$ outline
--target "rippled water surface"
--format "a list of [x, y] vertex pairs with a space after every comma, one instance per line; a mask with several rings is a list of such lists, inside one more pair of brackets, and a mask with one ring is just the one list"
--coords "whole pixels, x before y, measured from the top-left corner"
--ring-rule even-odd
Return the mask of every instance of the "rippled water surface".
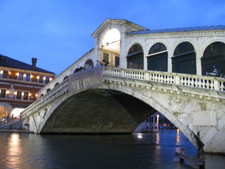
[[[177, 148], [185, 148], [186, 154], [194, 157], [197, 155], [197, 151], [187, 139], [178, 130], [165, 130], [157, 133], [136, 134], [130, 135], [44, 135], [9, 133], [0, 133], [0, 168], [3, 169], [174, 169], [172, 168], [182, 169], [197, 168], [186, 162], [183, 164], [176, 163], [176, 159], [175, 152]], [[216, 155], [205, 155], [206, 163], [206, 169], [224, 169], [225, 163], [225, 157]]]

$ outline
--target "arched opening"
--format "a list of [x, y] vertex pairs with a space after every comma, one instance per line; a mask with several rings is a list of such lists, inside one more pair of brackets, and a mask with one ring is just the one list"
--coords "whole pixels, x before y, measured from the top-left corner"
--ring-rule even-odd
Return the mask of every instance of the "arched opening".
[[143, 55], [144, 56], [142, 47], [140, 47], [142, 46], [138, 44], [134, 44], [129, 50], [128, 52], [127, 59], [127, 68], [138, 69], [143, 69], [144, 67], [144, 59]]
[[176, 48], [174, 52], [174, 56], [172, 58], [172, 70], [173, 72], [182, 73], [192, 74], [196, 74], [196, 54], [194, 48], [192, 44], [188, 42], [184, 42], [180, 44], [176, 47]]
[[119, 59], [120, 61], [120, 38], [121, 38], [119, 30], [115, 28], [111, 28], [113, 29], [108, 30], [104, 35], [101, 42], [100, 53], [100, 62], [103, 63], [103, 62], [107, 63], [108, 66], [117, 67], [118, 67], [120, 63]]
[[64, 81], [68, 79], [69, 77], [70, 76], [65, 76], [63, 80]]
[[51, 91], [51, 89], [49, 87], [46, 91], [47, 93]]
[[155, 44], [150, 48], [149, 52], [149, 56], [147, 58], [148, 68], [146, 69], [151, 70], [162, 71], [166, 71], [169, 69], [167, 68], [168, 62], [168, 53], [165, 45], [161, 43], [157, 43]]
[[58, 82], [53, 86], [55, 87], [59, 86], [59, 82]]
[[93, 65], [94, 65], [92, 60], [90, 59], [89, 59], [85, 62], [84, 67], [86, 69], [93, 67]]
[[5, 107], [1, 106], [0, 107], [0, 119], [2, 119], [6, 117], [7, 117], [8, 113]]
[[214, 75], [216, 75], [218, 76], [222, 74], [225, 74], [225, 44], [221, 42], [215, 42], [209, 45], [208, 45], [203, 54], [203, 56], [201, 59], [202, 69], [202, 73], [203, 75], [207, 75], [208, 73], [213, 72], [217, 70], [218, 72], [218, 73]]

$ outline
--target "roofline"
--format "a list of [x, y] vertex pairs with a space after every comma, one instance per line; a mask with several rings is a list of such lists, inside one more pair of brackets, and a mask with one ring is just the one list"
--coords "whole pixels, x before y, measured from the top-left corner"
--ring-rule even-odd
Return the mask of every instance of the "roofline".
[[146, 34], [152, 34], [169, 33], [185, 32], [189, 32], [204, 31], [216, 31], [225, 30], [225, 25], [219, 25], [215, 26], [202, 26], [190, 27], [176, 28], [160, 29], [151, 29], [136, 31], [128, 32], [128, 35]]
[[121, 25], [123, 24], [127, 24], [132, 25], [132, 26], [138, 28], [136, 29], [144, 30], [148, 29], [144, 27], [134, 23], [125, 19], [107, 19], [103, 21], [91, 35], [91, 36], [96, 37], [98, 33], [102, 31], [102, 30], [106, 28], [109, 23], [113, 23]]

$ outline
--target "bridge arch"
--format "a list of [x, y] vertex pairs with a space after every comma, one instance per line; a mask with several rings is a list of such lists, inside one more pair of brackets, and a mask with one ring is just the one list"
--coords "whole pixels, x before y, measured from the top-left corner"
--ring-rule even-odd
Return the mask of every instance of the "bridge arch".
[[172, 59], [172, 71], [177, 73], [181, 73], [196, 74], [196, 52], [194, 47], [191, 42], [185, 41], [176, 46]]
[[168, 71], [168, 52], [166, 46], [162, 43], [158, 42], [154, 44], [150, 49], [148, 53], [147, 60], [147, 70], [153, 70], [164, 71]]
[[[148, 93], [132, 90], [132, 88], [122, 87], [119, 88], [115, 86], [109, 86], [105, 87], [100, 87], [96, 89], [92, 90], [87, 90], [87, 92], [94, 91], [108, 91], [103, 93], [100, 97], [94, 99], [90, 99], [90, 96], [97, 96], [92, 93], [84, 97], [88, 97], [89, 100], [96, 100], [95, 104], [93, 104], [90, 102], [80, 106], [88, 108], [88, 104], [92, 105], [96, 105], [102, 101], [98, 98], [105, 97], [108, 93], [114, 95], [113, 98], [117, 98], [121, 95], [126, 96], [126, 99], [124, 99], [122, 105], [129, 103], [134, 106], [131, 109], [133, 112], [136, 107], [141, 108], [142, 106], [143, 110], [139, 110], [131, 113], [130, 115], [125, 113], [127, 117], [132, 116], [130, 123], [123, 125], [127, 127], [120, 130], [120, 131], [132, 133], [140, 123], [144, 120], [150, 115], [155, 112], [159, 112], [165, 116], [169, 120], [178, 127], [191, 142], [197, 147], [199, 146], [193, 138], [193, 134], [189, 128], [181, 123], [171, 112], [171, 110], [161, 104], [158, 100], [151, 97], [149, 99], [149, 93]], [[76, 116], [73, 108], [77, 107], [77, 110], [81, 110], [78, 105], [82, 104], [79, 101], [78, 104], [73, 104], [76, 102], [73, 102], [74, 97], [79, 97], [82, 101], [84, 99], [81, 94], [85, 91], [74, 92], [68, 96], [62, 98], [56, 103], [51, 107], [50, 107], [48, 112], [44, 118], [38, 130], [38, 133], [47, 132], [49, 127], [52, 132], [59, 132], [62, 128], [66, 129], [60, 132], [81, 132], [88, 133], [88, 132], [92, 133], [96, 131], [101, 132], [107, 132], [108, 129], [107, 126], [111, 129], [113, 123], [109, 122], [106, 124], [102, 125], [97, 122], [98, 128], [95, 123], [91, 125], [88, 123], [84, 124], [90, 126], [87, 126], [95, 129], [93, 131], [85, 130], [81, 129], [86, 126], [83, 126], [77, 130], [73, 130], [65, 131], [69, 128], [64, 125], [61, 129], [59, 126], [62, 125], [60, 122], [67, 124], [71, 124], [72, 122], [64, 121], [68, 118], [72, 118], [72, 115], [79, 118], [81, 115]], [[64, 118], [60, 118], [58, 113], [60, 112], [65, 113], [69, 113], [64, 108], [68, 107], [71, 111], [69, 117], [68, 116]], [[97, 107], [92, 107], [91, 110], [95, 110], [99, 113], [101, 117], [106, 115], [105, 113], [101, 114], [100, 110], [106, 108], [101, 104], [98, 106], [102, 109], [95, 108]], [[105, 106], [114, 106], [109, 109], [113, 109], [113, 113], [121, 111], [115, 111], [115, 107], [118, 107], [118, 105], [115, 105], [115, 102], [110, 102]], [[94, 118], [98, 118], [98, 114], [91, 114], [89, 111], [90, 117]], [[117, 130], [112, 129], [112, 132], [118, 132], [118, 128]], [[141, 106], [134, 105], [136, 103], [141, 104]], [[130, 102], [131, 101], [127, 99], [128, 97], [134, 101]], [[50, 121], [56, 122], [57, 124], [50, 123]], [[119, 117], [124, 117], [120, 113]], [[106, 130], [102, 129], [106, 125]], [[126, 110], [129, 108], [125, 105]], [[107, 117], [110, 119], [114, 119], [111, 117]], [[75, 123], [79, 123], [77, 120], [77, 122], [73, 121]], [[108, 119], [102, 119], [103, 121]], [[80, 121], [85, 120], [84, 118]]]

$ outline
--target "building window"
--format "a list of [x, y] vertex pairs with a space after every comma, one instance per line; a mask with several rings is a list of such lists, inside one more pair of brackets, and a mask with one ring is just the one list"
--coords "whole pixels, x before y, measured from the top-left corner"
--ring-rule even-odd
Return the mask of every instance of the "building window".
[[21, 99], [22, 93], [21, 91], [17, 91], [16, 99]]
[[23, 80], [23, 73], [19, 73], [18, 78], [18, 80]]
[[127, 68], [138, 69], [143, 69], [144, 67], [144, 55], [143, 50], [141, 46], [142, 45], [136, 44], [135, 44], [129, 49], [127, 57]]
[[26, 78], [25, 79], [26, 81], [30, 81], [30, 74], [26, 74]]
[[45, 76], [41, 75], [39, 77], [39, 83], [43, 83], [43, 79], [44, 77]]
[[105, 62], [109, 62], [109, 54], [107, 53], [103, 53], [103, 59]]
[[47, 76], [46, 75], [45, 84], [49, 83], [49, 79], [51, 79]]
[[115, 56], [115, 67], [118, 67], [120, 62], [118, 61], [120, 61], [119, 58], [120, 60], [119, 56]]
[[8, 71], [3, 70], [5, 71], [3, 71], [3, 76], [1, 77], [5, 78], [8, 78]]
[[0, 91], [1, 91], [0, 97], [3, 98], [7, 97], [6, 96], [6, 90], [5, 89], [1, 89]]
[[27, 100], [28, 100], [29, 92], [24, 92], [24, 98], [22, 99]]

